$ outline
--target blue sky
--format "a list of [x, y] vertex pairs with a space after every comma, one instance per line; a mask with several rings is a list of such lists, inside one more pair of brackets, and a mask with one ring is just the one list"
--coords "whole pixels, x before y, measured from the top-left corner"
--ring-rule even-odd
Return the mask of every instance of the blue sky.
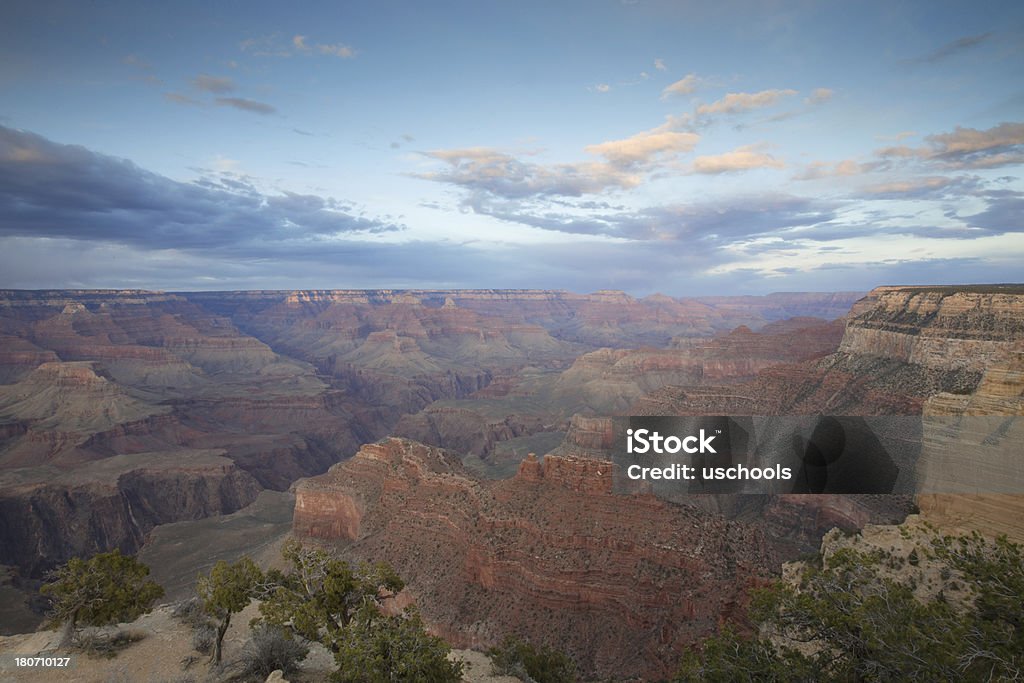
[[535, 287], [683, 295], [867, 289], [878, 284], [1020, 281], [1024, 256], [1024, 3], [1014, 2], [947, 3], [665, 2], [615, 0], [572, 3], [279, 3], [5, 2], [0, 9], [0, 286], [195, 289], [375, 287]]

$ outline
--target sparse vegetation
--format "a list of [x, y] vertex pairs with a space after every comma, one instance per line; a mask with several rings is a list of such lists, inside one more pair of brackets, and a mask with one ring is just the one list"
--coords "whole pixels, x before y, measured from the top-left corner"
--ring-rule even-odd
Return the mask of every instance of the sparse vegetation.
[[525, 641], [509, 636], [498, 646], [488, 651], [496, 674], [516, 676], [526, 681], [536, 683], [574, 683], [576, 679], [576, 668], [574, 663], [566, 654], [546, 646], [537, 647]]
[[417, 612], [413, 609], [408, 609], [398, 616], [386, 616], [370, 603], [365, 603], [344, 633], [334, 644], [335, 658], [339, 668], [331, 677], [337, 683], [390, 683], [396, 681], [412, 683], [458, 683], [462, 678], [462, 664], [447, 659], [450, 648], [442, 639], [428, 634]]
[[384, 683], [394, 681], [433, 683], [455, 683], [461, 679], [461, 664], [448, 661], [449, 646], [442, 640], [428, 634], [416, 612], [410, 609], [397, 616], [387, 616], [380, 611], [381, 602], [402, 589], [405, 584], [387, 564], [363, 565], [356, 568], [322, 550], [302, 547], [297, 541], [285, 544], [283, 555], [290, 565], [288, 573], [273, 570], [268, 572], [258, 624], [322, 644], [333, 652], [339, 668], [331, 678], [342, 683]]
[[294, 638], [283, 628], [266, 624], [261, 624], [253, 627], [251, 640], [246, 646], [242, 655], [244, 670], [244, 676], [257, 678], [262, 681], [275, 670], [280, 670], [287, 674], [296, 670], [299, 664], [308, 654], [310, 649]]
[[88, 656], [112, 658], [120, 651], [131, 645], [144, 639], [146, 635], [138, 631], [128, 630], [109, 632], [97, 631], [76, 633], [72, 641], [74, 649]]
[[976, 534], [969, 537], [935, 539], [931, 558], [946, 562], [947, 578], [956, 572], [966, 580], [970, 597], [965, 605], [949, 599], [942, 591], [927, 602], [914, 594], [915, 578], [897, 579], [886, 569], [892, 553], [881, 550], [861, 552], [847, 547], [834, 552], [822, 568], [805, 564], [796, 586], [779, 583], [754, 595], [752, 615], [762, 635], [745, 638], [728, 629], [704, 642], [701, 648], [685, 654], [676, 681], [871, 681], [926, 680], [963, 681], [1019, 680], [1024, 674], [1024, 559], [1021, 547], [1002, 538], [993, 543]]
[[78, 625], [101, 626], [132, 621], [141, 615], [150, 611], [156, 600], [164, 595], [163, 588], [148, 578], [150, 568], [133, 557], [123, 555], [116, 549], [110, 552], [97, 554], [88, 560], [73, 558], [50, 574], [50, 581], [41, 588], [41, 593], [51, 598], [51, 624], [63, 624], [62, 647], [72, 644]]

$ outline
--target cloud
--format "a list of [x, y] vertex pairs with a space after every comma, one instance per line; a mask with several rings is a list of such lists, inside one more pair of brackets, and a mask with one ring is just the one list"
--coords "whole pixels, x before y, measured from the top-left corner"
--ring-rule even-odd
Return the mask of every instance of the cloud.
[[694, 133], [668, 131], [660, 132], [646, 131], [621, 140], [609, 141], [585, 147], [585, 151], [591, 154], [605, 157], [611, 163], [621, 167], [630, 167], [635, 165], [648, 163], [657, 158], [691, 151], [700, 140], [700, 136]]
[[472, 190], [482, 190], [501, 197], [515, 198], [556, 195], [579, 196], [612, 188], [632, 188], [640, 183], [641, 178], [609, 163], [593, 162], [545, 165], [523, 162], [509, 154], [490, 148], [476, 147], [426, 152], [426, 156], [446, 163], [449, 167], [442, 171], [414, 174], [414, 177], [452, 184]]
[[656, 58], [654, 61], [654, 69], [661, 71], [667, 71], [667, 68], [662, 58]]
[[914, 199], [933, 198], [940, 198], [949, 194], [953, 189], [955, 195], [962, 196], [970, 191], [972, 192], [979, 187], [977, 178], [958, 178], [942, 176], [929, 176], [876, 183], [863, 189], [866, 194], [884, 198]]
[[137, 55], [133, 54], [129, 54], [122, 58], [122, 63], [134, 68], [137, 73], [136, 77], [149, 84], [158, 85], [164, 82], [153, 74], [153, 66], [148, 62]]
[[833, 90], [826, 88], [817, 88], [804, 100], [807, 105], [815, 105], [824, 103], [830, 100], [834, 94]]
[[[982, 212], [966, 216], [962, 219], [972, 227], [998, 234], [1009, 232], [1024, 232], [1024, 224], [1021, 219], [1024, 214], [1024, 196], [1011, 196], [994, 198]], [[1020, 282], [1019, 274], [1014, 280]]]
[[213, 76], [206, 74], [201, 74], [192, 80], [193, 87], [206, 92], [217, 94], [224, 94], [235, 90], [235, 84], [230, 78]]
[[697, 116], [704, 116], [722, 114], [735, 114], [753, 109], [771, 106], [784, 97], [796, 95], [797, 91], [789, 89], [770, 89], [754, 93], [730, 93], [715, 102], [697, 107], [696, 112]]
[[702, 174], [717, 174], [767, 168], [781, 168], [785, 166], [784, 162], [768, 154], [757, 151], [758, 145], [748, 145], [720, 155], [698, 156], [693, 163], [694, 172]]
[[310, 42], [307, 36], [298, 34], [294, 35], [290, 40], [283, 40], [279, 34], [269, 36], [247, 39], [238, 44], [241, 50], [257, 56], [288, 58], [297, 55], [327, 55], [345, 59], [356, 57], [357, 51], [350, 46], [340, 43], [322, 43]]
[[911, 64], [934, 64], [984, 43], [993, 35], [990, 31], [985, 33], [964, 37], [945, 44], [936, 50], [924, 56], [904, 60], [904, 63]]
[[196, 106], [201, 106], [203, 103], [185, 95], [174, 92], [164, 93], [164, 99], [174, 104]]
[[345, 59], [354, 57], [356, 53], [354, 49], [349, 46], [341, 44], [316, 44], [316, 49], [320, 54], [331, 55]]
[[126, 160], [99, 154], [79, 146], [59, 144], [32, 133], [0, 126], [0, 237], [60, 238], [117, 243], [145, 249], [229, 249], [252, 248], [272, 251], [276, 245], [322, 242], [340, 234], [391, 232], [402, 228], [394, 223], [352, 215], [345, 204], [332, 198], [285, 192], [274, 196], [260, 192], [242, 176], [228, 174], [191, 183], [178, 182], [140, 168]]
[[317, 43], [313, 44], [308, 43], [306, 36], [300, 35], [295, 35], [292, 40], [293, 47], [300, 52], [310, 54], [314, 52], [325, 55], [332, 55], [341, 58], [350, 58], [355, 56], [355, 50], [349, 46], [340, 43], [332, 44]]
[[690, 74], [664, 88], [662, 92], [661, 99], [666, 99], [672, 96], [685, 95], [695, 92], [701, 80], [694, 74]]
[[924, 139], [931, 145], [935, 157], [949, 159], [970, 160], [980, 153], [986, 154], [1016, 151], [1024, 144], [1024, 123], [1015, 123], [1005, 122], [989, 129], [981, 131], [971, 128], [956, 127], [953, 132], [928, 136]]
[[872, 168], [853, 160], [843, 160], [838, 162], [812, 162], [801, 172], [792, 177], [796, 180], [813, 180], [829, 178], [855, 176], [866, 172]]
[[577, 197], [613, 189], [629, 189], [639, 185], [647, 173], [677, 154], [691, 151], [700, 139], [696, 133], [669, 131], [645, 131], [624, 139], [605, 142], [587, 146], [584, 151], [606, 160], [555, 164], [540, 164], [523, 161], [510, 154], [492, 148], [480, 147], [430, 151], [425, 156], [447, 163], [446, 170], [414, 174], [414, 177], [451, 184], [475, 191], [485, 191], [499, 197], [520, 198], [535, 196], [562, 196]]
[[232, 97], [228, 98], [220, 97], [216, 99], [216, 103], [221, 106], [230, 106], [241, 110], [264, 115], [274, 114], [277, 110], [271, 105], [261, 102], [243, 98]]
[[606, 93], [611, 90], [611, 86], [605, 83], [601, 83], [593, 87], [593, 89], [601, 93]]
[[985, 130], [957, 127], [952, 132], [925, 136], [926, 147], [892, 146], [875, 151], [876, 156], [885, 161], [916, 161], [946, 169], [974, 169], [993, 168], [1024, 163], [1024, 122], [1004, 122]]
[[780, 194], [763, 194], [734, 197], [718, 200], [652, 207], [640, 210], [610, 212], [601, 208], [595, 211], [553, 212], [528, 201], [505, 200], [497, 201], [477, 194], [470, 197], [465, 204], [475, 212], [501, 220], [555, 232], [616, 238], [633, 241], [686, 242], [688, 252], [708, 252], [738, 242], [787, 230], [815, 225], [835, 218], [835, 203]]
[[917, 135], [917, 131], [901, 131], [894, 135], [884, 136], [876, 136], [876, 140], [883, 141], [893, 141], [898, 142]]
[[[539, 287], [587, 291], [615, 287], [638, 293], [660, 290], [682, 294], [818, 289], [826, 276], [829, 289], [865, 289], [884, 281], [917, 282], [942, 281], [950, 271], [972, 281], [1014, 280], [1023, 254], [1018, 241], [992, 242], [1008, 229], [1020, 229], [1024, 196], [1008, 187], [977, 190], [987, 207], [946, 227], [884, 225], [884, 216], [863, 215], [863, 201], [831, 201], [774, 193], [724, 197], [634, 210], [602, 201], [556, 199], [534, 193], [519, 199], [502, 199], [480, 187], [471, 189], [465, 208], [479, 214], [483, 232], [491, 219], [531, 226], [549, 232], [543, 248], [532, 244], [407, 240], [376, 240], [372, 234], [403, 230], [392, 218], [367, 218], [346, 202], [318, 195], [262, 192], [250, 177], [224, 173], [181, 183], [80, 146], [59, 144], [32, 133], [0, 126], [0, 287], [129, 287], [175, 289], [234, 289], [352, 287], [382, 288]], [[907, 248], [916, 242], [895, 240], [900, 234], [972, 238], [978, 251], [969, 252], [963, 239], [945, 250], [963, 258], [938, 260]], [[496, 181], [513, 182], [514, 157], [478, 148], [460, 155], [496, 165]], [[894, 258], [873, 260], [836, 239], [877, 237]], [[521, 183], [540, 183], [556, 166], [528, 170]], [[844, 207], [862, 223], [839, 224]], [[451, 150], [440, 156], [454, 159], [461, 156]]]

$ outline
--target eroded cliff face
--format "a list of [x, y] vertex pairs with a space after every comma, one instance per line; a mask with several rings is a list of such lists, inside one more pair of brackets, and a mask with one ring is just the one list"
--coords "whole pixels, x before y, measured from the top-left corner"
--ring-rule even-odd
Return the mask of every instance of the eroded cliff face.
[[999, 364], [1012, 347], [1024, 337], [1024, 294], [1011, 287], [878, 287], [851, 309], [838, 351], [819, 360], [768, 368], [749, 381], [734, 386], [665, 388], [639, 400], [634, 409], [641, 414], [802, 414], [828, 413], [854, 415], [920, 414], [926, 400], [939, 393], [972, 394], [977, 387], [986, 368]]
[[980, 374], [994, 362], [1003, 358], [1008, 345], [1024, 338], [1024, 293], [976, 288], [880, 287], [869, 295], [870, 307], [859, 306], [849, 320], [839, 353], [881, 357], [949, 372], [965, 371]]
[[[931, 416], [937, 418], [942, 431], [941, 438], [928, 438], [918, 473], [929, 488], [939, 491], [952, 488], [956, 490], [972, 485], [978, 489], [973, 493], [931, 493], [917, 496], [923, 517], [941, 528], [968, 532], [975, 531], [992, 536], [1004, 534], [1016, 542], [1024, 542], [1024, 496], [1007, 493], [985, 493], [986, 489], [996, 491], [1008, 481], [1019, 481], [1024, 462], [1024, 431], [1024, 343], [1017, 342], [987, 368], [976, 391], [968, 395], [942, 393], [929, 398], [924, 408], [926, 430]], [[971, 453], [977, 445], [993, 452]], [[1013, 421], [1002, 422], [997, 416], [1016, 417]], [[940, 471], [932, 467], [936, 462], [945, 465]]]
[[74, 556], [86, 556], [114, 548], [131, 554], [140, 548], [146, 536], [155, 525], [234, 512], [253, 501], [261, 488], [254, 478], [220, 455], [220, 451], [175, 451], [118, 456], [59, 472], [42, 468], [11, 470], [0, 475], [0, 553], [6, 564], [15, 564], [27, 575], [37, 574]]
[[[923, 490], [938, 491], [976, 486], [975, 493], [930, 493], [916, 498], [924, 516], [944, 528], [1006, 534], [1024, 540], [1024, 496], [988, 493], [1020, 472], [1021, 462], [1011, 455], [1013, 442], [1024, 443], [1018, 421], [1005, 424], [967, 419], [951, 431], [953, 417], [1018, 416], [1024, 412], [1024, 287], [995, 285], [956, 287], [879, 287], [854, 306], [848, 318], [842, 342], [836, 353], [815, 361], [767, 368], [752, 380], [737, 385], [665, 387], [637, 400], [633, 413], [652, 415], [695, 414], [774, 414], [924, 415], [926, 433], [917, 475]], [[773, 504], [773, 515], [783, 526], [804, 524], [809, 512], [856, 527], [864, 522], [863, 505], [851, 507], [849, 497], [812, 501], [806, 498], [782, 497]], [[988, 443], [1000, 453], [991, 455], [971, 451]], [[929, 428], [929, 416], [944, 419]], [[867, 509], [879, 509], [868, 499]]]
[[295, 535], [301, 539], [340, 546], [348, 558], [388, 560], [408, 582], [409, 592], [433, 628], [457, 644], [486, 648], [510, 634], [526, 635], [540, 642], [556, 643], [582, 662], [588, 674], [666, 676], [675, 667], [680, 648], [713, 630], [721, 619], [740, 618], [748, 589], [769, 576], [781, 556], [757, 525], [734, 522], [694, 509], [667, 504], [651, 496], [622, 497], [611, 493], [611, 462], [565, 456], [529, 457], [513, 479], [490, 482], [475, 481], [446, 451], [395, 438], [364, 446], [354, 458], [296, 486]]
[[[261, 487], [285, 489], [297, 478], [316, 474], [355, 451], [362, 442], [379, 438], [387, 425], [383, 411], [321, 381], [312, 365], [277, 354], [264, 342], [243, 333], [229, 320], [177, 295], [132, 291], [15, 292], [0, 290], [0, 493], [7, 521], [0, 535], [0, 564], [16, 565], [37, 574], [71, 555], [119, 547], [132, 552], [155, 524], [229, 512], [248, 502]], [[221, 454], [223, 463], [198, 467], [193, 460], [195, 451]], [[132, 473], [115, 468], [134, 457]]]

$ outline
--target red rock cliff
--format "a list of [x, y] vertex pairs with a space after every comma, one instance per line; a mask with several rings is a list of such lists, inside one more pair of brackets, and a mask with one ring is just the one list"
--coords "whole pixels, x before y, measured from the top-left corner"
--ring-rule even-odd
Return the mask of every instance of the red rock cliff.
[[768, 576], [779, 557], [757, 527], [643, 496], [623, 497], [610, 493], [611, 462], [569, 457], [528, 458], [512, 480], [483, 482], [473, 479], [446, 452], [403, 439], [391, 439], [364, 447], [354, 458], [296, 486], [295, 533], [299, 538], [340, 545], [351, 559], [388, 560], [407, 579], [410, 593], [434, 628], [457, 644], [484, 648], [513, 633], [568, 650], [590, 674], [665, 676], [672, 671], [683, 646], [710, 632], [722, 618], [744, 603], [747, 588]]

